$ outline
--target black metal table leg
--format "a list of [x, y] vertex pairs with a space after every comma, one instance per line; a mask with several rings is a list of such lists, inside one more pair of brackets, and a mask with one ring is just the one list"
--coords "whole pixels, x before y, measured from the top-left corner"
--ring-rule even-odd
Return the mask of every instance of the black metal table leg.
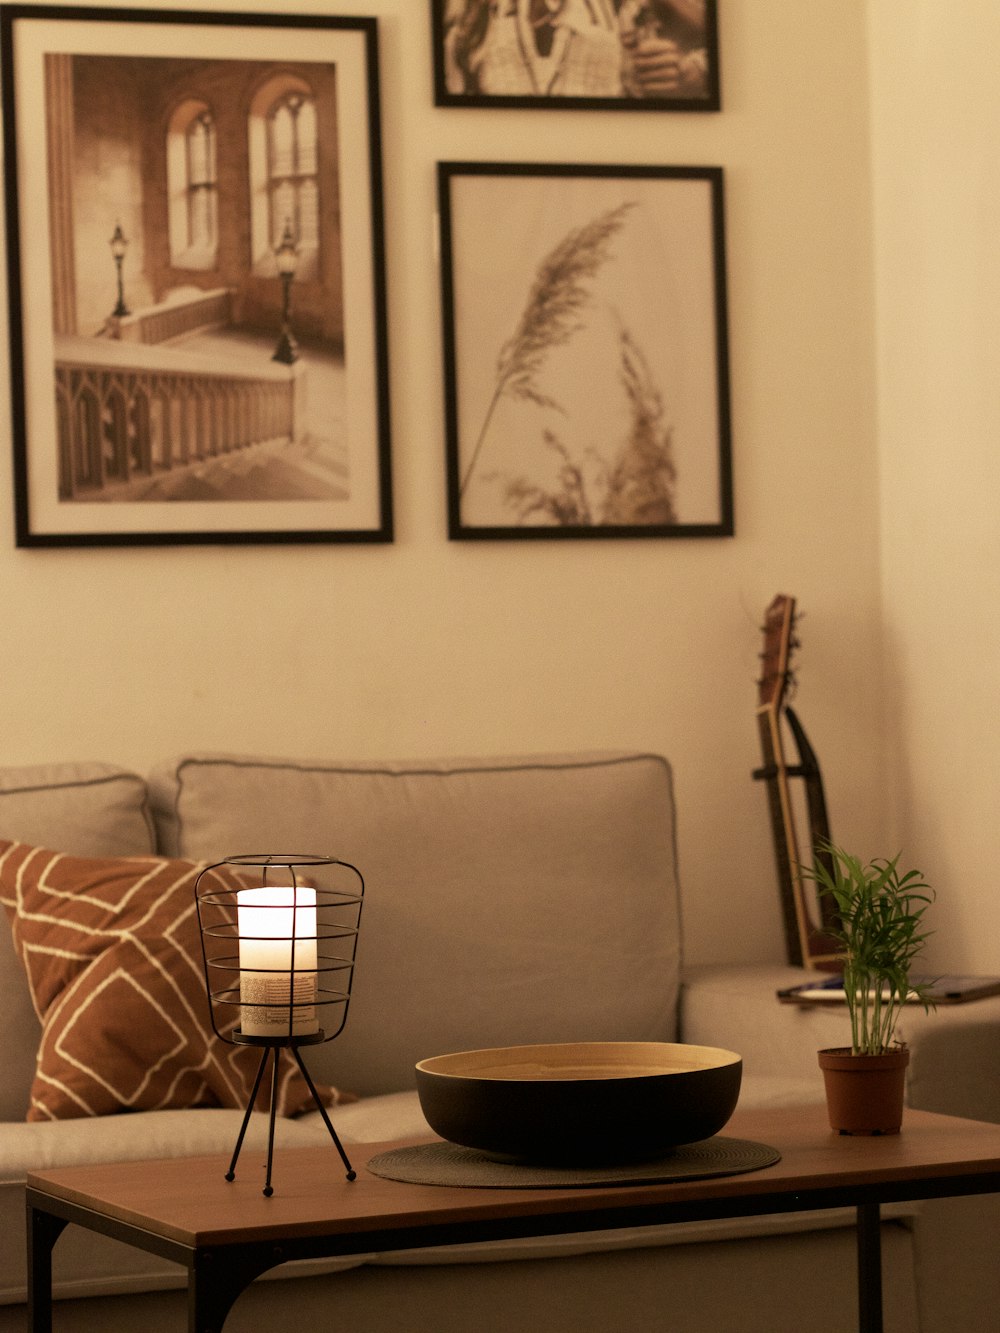
[[878, 1202], [858, 1204], [857, 1209], [857, 1250], [859, 1333], [883, 1333], [881, 1252], [880, 1209]]
[[67, 1223], [63, 1220], [27, 1204], [27, 1277], [28, 1281], [27, 1302], [28, 1326], [30, 1333], [52, 1333], [52, 1250]]
[[188, 1279], [188, 1333], [222, 1333], [226, 1318], [237, 1298], [261, 1274], [282, 1261], [284, 1256], [280, 1245], [221, 1254], [210, 1250], [196, 1250]]

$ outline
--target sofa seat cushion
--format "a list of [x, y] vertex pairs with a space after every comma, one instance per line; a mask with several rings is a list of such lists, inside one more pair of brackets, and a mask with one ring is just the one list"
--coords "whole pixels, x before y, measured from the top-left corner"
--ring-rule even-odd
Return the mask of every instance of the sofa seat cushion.
[[671, 771], [664, 759], [646, 753], [619, 753], [382, 763], [346, 763], [209, 754], [188, 755], [151, 774], [148, 785], [165, 853], [213, 860], [253, 850], [312, 852], [339, 857], [360, 867], [367, 887], [351, 1006], [343, 1034], [317, 1051], [316, 1068], [323, 1078], [366, 1095], [412, 1088], [416, 1061], [450, 1051], [521, 1043], [594, 1040], [674, 1040], [680, 953], [679, 913]]
[[[210, 1022], [193, 885], [202, 867], [197, 863], [153, 857], [113, 858], [73, 857], [15, 842], [0, 842], [0, 897], [11, 918], [14, 943], [24, 965], [42, 1029], [28, 1120], [66, 1119], [131, 1111], [205, 1105], [246, 1107], [262, 1053], [224, 1041], [213, 1032]], [[293, 1115], [313, 1104], [311, 1093], [287, 1050], [279, 1082], [279, 1114]], [[221, 866], [211, 872], [223, 888], [239, 889], [243, 882], [232, 870]], [[257, 1096], [266, 1105], [270, 1090], [265, 1081]], [[228, 1022], [235, 1026], [240, 1012], [233, 1005]]]

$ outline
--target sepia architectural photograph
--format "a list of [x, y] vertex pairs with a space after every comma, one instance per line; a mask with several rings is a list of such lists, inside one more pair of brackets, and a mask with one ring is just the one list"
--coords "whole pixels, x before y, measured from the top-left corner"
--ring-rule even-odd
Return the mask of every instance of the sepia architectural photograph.
[[[66, 509], [97, 514], [85, 526], [172, 529], [183, 505], [192, 506], [182, 528], [230, 528], [232, 506], [248, 502], [259, 512], [247, 525], [253, 530], [271, 527], [273, 506], [294, 505], [280, 526], [315, 528], [313, 513], [300, 520], [295, 504], [322, 506], [322, 528], [354, 527], [359, 499], [364, 529], [383, 527], [372, 478], [378, 474], [379, 439], [370, 430], [377, 408], [348, 384], [347, 365], [366, 367], [373, 390], [375, 345], [371, 313], [359, 323], [348, 318], [342, 197], [346, 165], [341, 159], [345, 93], [339, 60], [220, 58], [54, 50], [43, 37], [39, 49], [44, 111], [45, 207], [49, 245], [28, 215], [29, 195], [19, 197], [22, 253], [49, 272], [55, 433], [26, 426], [24, 445], [30, 500], [57, 507], [56, 529], [72, 530], [80, 524]], [[22, 318], [41, 350], [47, 332], [25, 267]], [[347, 120], [368, 124], [348, 85]]]

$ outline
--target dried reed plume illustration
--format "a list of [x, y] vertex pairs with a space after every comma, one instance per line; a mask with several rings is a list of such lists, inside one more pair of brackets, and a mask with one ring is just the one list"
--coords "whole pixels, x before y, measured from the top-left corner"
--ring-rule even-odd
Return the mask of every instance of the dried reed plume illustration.
[[520, 477], [507, 483], [503, 502], [516, 511], [520, 523], [537, 516], [559, 526], [676, 524], [677, 518], [674, 497], [676, 471], [672, 457], [672, 431], [663, 424], [664, 408], [644, 354], [624, 327], [619, 333], [620, 377], [628, 401], [630, 422], [627, 438], [611, 465], [600, 450], [590, 446], [578, 459], [551, 429], [543, 431], [543, 443], [560, 457], [557, 488], [547, 490]]
[[620, 333], [621, 357], [620, 375], [630, 408], [631, 428], [629, 438], [610, 472], [601, 522], [611, 524], [670, 524], [678, 522], [674, 499], [676, 471], [672, 456], [672, 430], [663, 424], [664, 410], [661, 396], [656, 387], [646, 358], [626, 329]]
[[564, 344], [584, 326], [581, 316], [590, 298], [587, 285], [610, 256], [610, 243], [635, 202], [626, 202], [568, 234], [541, 262], [514, 335], [503, 344], [498, 355], [494, 390], [459, 491], [463, 495], [474, 472], [496, 407], [505, 395], [561, 410], [538, 386], [536, 377], [550, 351]]

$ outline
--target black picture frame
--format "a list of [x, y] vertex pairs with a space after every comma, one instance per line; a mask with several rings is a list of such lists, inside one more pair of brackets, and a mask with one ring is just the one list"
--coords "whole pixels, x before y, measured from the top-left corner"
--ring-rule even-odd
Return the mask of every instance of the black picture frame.
[[451, 539], [669, 538], [730, 536], [734, 533], [723, 187], [722, 167], [457, 162], [438, 162], [448, 524]]
[[370, 18], [4, 4], [0, 26], [16, 543], [24, 547], [269, 543], [390, 542], [393, 534], [377, 20]]
[[[481, 107], [528, 109], [590, 109], [628, 111], [713, 112], [721, 110], [721, 90], [717, 0], [560, 0], [569, 8], [565, 25], [555, 15], [543, 38], [529, 11], [530, 0], [449, 0], [429, 0], [433, 49], [434, 101], [438, 107]], [[586, 60], [575, 54], [590, 46]]]

